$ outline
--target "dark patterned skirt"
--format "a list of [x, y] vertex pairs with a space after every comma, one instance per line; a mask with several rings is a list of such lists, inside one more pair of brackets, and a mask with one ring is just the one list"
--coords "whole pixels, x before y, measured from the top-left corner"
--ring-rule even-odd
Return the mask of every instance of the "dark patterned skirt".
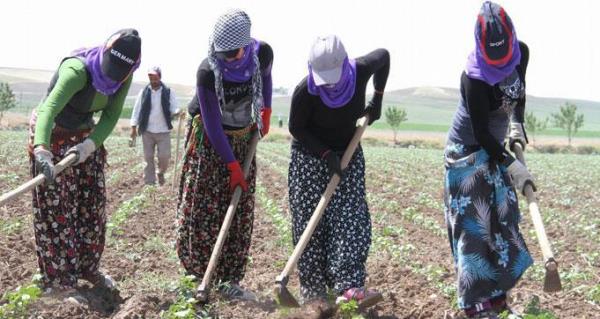
[[[66, 169], [56, 177], [54, 185], [40, 185], [33, 190], [34, 229], [36, 242], [36, 251], [43, 284], [47, 286], [74, 287], [78, 279], [93, 274], [98, 270], [100, 259], [104, 249], [106, 222], [105, 206], [106, 200], [104, 170], [106, 159], [106, 151], [101, 146], [83, 163]], [[66, 131], [56, 127], [53, 131], [50, 148], [54, 156], [55, 165], [63, 158], [68, 149], [83, 141], [88, 135], [90, 131]], [[36, 117], [34, 113], [30, 122], [30, 151], [32, 148]], [[38, 174], [32, 154], [30, 152], [30, 169], [32, 178]]]
[[[177, 215], [177, 250], [181, 263], [188, 273], [202, 278], [207, 267], [210, 257], [232, 197], [229, 185], [229, 173], [224, 162], [214, 149], [205, 135], [200, 118], [196, 115], [187, 135], [186, 151], [183, 161], [179, 192]], [[255, 158], [253, 159], [248, 179], [249, 191], [242, 194], [218, 262], [214, 279], [236, 283], [243, 279], [251, 240], [254, 216], [254, 199], [256, 172]], [[252, 133], [249, 128], [237, 131], [226, 131], [234, 155], [239, 162], [243, 163], [247, 153]]]
[[500, 297], [514, 287], [524, 272], [533, 262], [519, 229], [519, 223], [521, 219], [516, 193], [505, 166], [492, 163], [484, 149], [472, 148], [459, 144], [449, 144], [445, 151], [446, 176], [445, 181], [445, 216], [448, 229], [448, 234], [458, 278], [458, 304], [461, 309], [473, 308], [493, 298]]
[[[366, 277], [365, 266], [371, 242], [371, 226], [369, 210], [366, 200], [365, 179], [365, 163], [362, 150], [359, 146], [352, 158], [342, 182], [338, 186], [333, 196], [298, 263], [301, 291], [304, 299], [326, 296], [327, 288], [333, 289], [338, 294], [350, 288], [364, 286]], [[291, 151], [291, 160], [289, 168], [289, 201], [292, 214], [294, 244], [296, 245], [305, 228], [329, 182], [328, 169], [326, 161], [315, 156], [301, 146], [293, 145]]]

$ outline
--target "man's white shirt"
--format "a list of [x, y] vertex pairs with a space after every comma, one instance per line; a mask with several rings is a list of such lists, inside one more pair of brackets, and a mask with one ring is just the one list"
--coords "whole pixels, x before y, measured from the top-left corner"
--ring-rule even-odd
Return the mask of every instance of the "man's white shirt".
[[[169, 132], [169, 129], [163, 113], [161, 102], [162, 90], [162, 86], [157, 90], [151, 89], [151, 108], [149, 116], [148, 123], [146, 130], [151, 133], [164, 133]], [[138, 120], [141, 110], [143, 95], [145, 87], [140, 90], [134, 105], [131, 121], [131, 126], [139, 126]], [[171, 88], [170, 97], [170, 112], [172, 115], [180, 113], [177, 100], [174, 92]]]

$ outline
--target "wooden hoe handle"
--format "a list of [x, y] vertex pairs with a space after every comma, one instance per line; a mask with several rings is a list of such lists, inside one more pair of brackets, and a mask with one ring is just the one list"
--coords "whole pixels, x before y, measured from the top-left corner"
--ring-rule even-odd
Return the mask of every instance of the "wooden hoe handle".
[[[307, 245], [323, 214], [340, 181], [340, 177], [335, 173], [331, 178], [324, 193], [321, 198], [305, 229], [300, 238], [283, 271], [277, 279], [278, 282], [284, 282], [293, 269]], [[362, 136], [368, 125], [368, 115], [366, 115], [357, 121], [357, 129], [344, 154], [341, 161], [341, 166], [344, 170], [348, 165], [360, 141]]]
[[[32, 190], [39, 185], [43, 184], [45, 181], [45, 176], [42, 174], [38, 174], [37, 176], [13, 190], [5, 194], [0, 197], [0, 207], [12, 200], [16, 198], [22, 194]], [[64, 158], [58, 163], [54, 167], [54, 172], [55, 176], [61, 173], [63, 170], [72, 165], [72, 162], [74, 162], [77, 156], [76, 154], [70, 154]]]
[[[537, 235], [538, 241], [541, 247], [545, 263], [554, 259], [554, 255], [552, 251], [550, 243], [547, 236], [535, 194], [531, 185], [526, 184], [524, 188], [524, 193], [526, 197], [529, 206], [529, 210], [534, 226]], [[513, 150], [516, 155], [517, 159], [525, 165], [525, 160], [522, 146], [518, 143], [514, 143]]]
[[[216, 242], [211, 255], [210, 260], [204, 275], [202, 282], [198, 288], [198, 291], [206, 292], [208, 286], [209, 286], [212, 275], [217, 265], [225, 239], [227, 235], [238, 204], [242, 194], [242, 188], [239, 186], [235, 188], [229, 207], [227, 211]], [[255, 155], [259, 137], [258, 136], [258, 132], [253, 134], [243, 165], [244, 178], [247, 178], [250, 170], [251, 165]]]

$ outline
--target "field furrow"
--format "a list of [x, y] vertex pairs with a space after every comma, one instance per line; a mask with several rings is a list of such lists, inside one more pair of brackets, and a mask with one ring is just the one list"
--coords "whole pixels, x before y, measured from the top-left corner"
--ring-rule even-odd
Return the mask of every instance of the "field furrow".
[[[443, 158], [441, 149], [412, 149], [365, 146], [367, 195], [373, 227], [371, 248], [368, 263], [368, 284], [384, 293], [385, 301], [361, 316], [371, 318], [457, 318], [454, 268], [447, 238], [443, 210]], [[176, 317], [174, 308], [194, 305], [182, 299], [182, 287], [187, 285], [189, 294], [197, 282], [185, 276], [174, 248], [177, 190], [171, 189], [172, 169], [168, 172], [166, 186], [144, 187], [142, 178], [143, 162], [140, 145], [133, 149], [127, 147], [127, 138], [113, 136], [107, 141], [108, 165], [106, 169], [108, 230], [101, 268], [118, 280], [120, 293], [95, 295], [96, 291], [83, 284], [82, 288], [96, 301], [84, 308], [66, 305], [59, 301], [37, 297], [27, 311], [32, 316], [59, 318], [126, 318], [135, 314], [149, 318]], [[540, 205], [548, 234], [552, 241], [559, 261], [564, 290], [554, 295], [542, 293], [544, 271], [541, 262], [541, 255], [525, 203], [521, 205], [523, 214], [522, 231], [537, 263], [528, 271], [511, 296], [517, 309], [531, 313], [536, 309], [546, 309], [560, 318], [591, 318], [600, 311], [600, 254], [597, 249], [600, 238], [600, 197], [596, 196], [600, 185], [600, 171], [594, 168], [599, 157], [590, 155], [555, 155], [531, 153], [526, 156], [538, 183]], [[303, 318], [302, 312], [278, 307], [274, 301], [273, 289], [275, 278], [283, 268], [292, 250], [291, 223], [287, 194], [287, 183], [290, 148], [289, 143], [262, 142], [257, 154], [258, 170], [254, 230], [244, 286], [256, 292], [260, 299], [259, 303], [229, 302], [212, 293], [210, 306], [196, 313], [197, 319], [206, 315], [223, 318]], [[31, 283], [37, 267], [31, 217], [31, 195], [27, 194], [0, 209], [0, 294]], [[0, 145], [0, 190], [7, 191], [28, 179], [29, 165], [25, 149], [17, 153], [9, 142]], [[0, 132], [1, 139], [26, 143], [25, 132]], [[288, 286], [298, 298], [298, 279], [295, 271]]]

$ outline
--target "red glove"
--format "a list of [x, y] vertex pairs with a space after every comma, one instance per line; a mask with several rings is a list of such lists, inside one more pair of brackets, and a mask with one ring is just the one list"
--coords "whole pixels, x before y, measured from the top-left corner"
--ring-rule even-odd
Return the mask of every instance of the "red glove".
[[248, 186], [246, 181], [244, 177], [244, 174], [240, 165], [238, 161], [234, 161], [227, 164], [227, 169], [229, 170], [230, 176], [230, 188], [233, 193], [234, 189], [238, 186], [242, 187], [243, 191], [248, 191]]
[[263, 126], [261, 131], [261, 135], [264, 136], [268, 134], [270, 126], [270, 121], [272, 110], [271, 108], [263, 107], [261, 110], [261, 117]]

